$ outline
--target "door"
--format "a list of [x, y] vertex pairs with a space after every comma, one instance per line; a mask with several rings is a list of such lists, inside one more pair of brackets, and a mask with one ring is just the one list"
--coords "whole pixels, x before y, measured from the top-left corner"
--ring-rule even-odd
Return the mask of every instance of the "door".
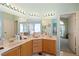
[[4, 37], [7, 39], [12, 38], [15, 34], [15, 29], [16, 31], [15, 26], [15, 22], [11, 20], [4, 19], [3, 23], [4, 27], [3, 25], [4, 29]]
[[31, 56], [32, 54], [32, 41], [28, 41], [30, 42], [27, 42], [22, 45], [21, 46], [21, 56]]
[[3, 21], [4, 27], [4, 36], [6, 39], [9, 38], [10, 33], [9, 29], [10, 30], [9, 24], [10, 26], [9, 22], [10, 24], [9, 20], [5, 20]]
[[20, 47], [15, 47], [17, 48], [14, 48], [8, 51], [3, 53], [2, 56], [20, 56]]
[[49, 40], [48, 43], [49, 43], [48, 50], [50, 54], [56, 55], [56, 40]]
[[49, 53], [47, 52], [49, 52], [48, 49], [48, 42], [49, 40], [44, 39], [43, 42], [43, 52]]
[[75, 13], [71, 15], [68, 20], [68, 26], [69, 38], [69, 45], [71, 50], [75, 53], [76, 53], [76, 37], [75, 33], [76, 27], [76, 14]]

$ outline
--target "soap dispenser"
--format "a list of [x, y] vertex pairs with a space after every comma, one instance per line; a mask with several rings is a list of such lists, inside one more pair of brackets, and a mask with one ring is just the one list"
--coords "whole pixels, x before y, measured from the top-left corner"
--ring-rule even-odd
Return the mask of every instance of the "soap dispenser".
[[20, 36], [17, 32], [16, 37], [16, 38], [19, 42], [20, 39]]

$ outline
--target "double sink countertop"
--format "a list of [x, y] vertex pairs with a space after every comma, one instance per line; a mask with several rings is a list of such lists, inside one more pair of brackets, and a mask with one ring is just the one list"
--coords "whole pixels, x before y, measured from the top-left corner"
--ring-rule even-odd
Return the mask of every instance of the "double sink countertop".
[[32, 40], [45, 39], [52, 40], [56, 40], [57, 38], [53, 36], [54, 37], [50, 37], [46, 35], [45, 36], [41, 36], [36, 38], [34, 37], [28, 37], [27, 39], [17, 40], [14, 38], [10, 38], [16, 40], [13, 42], [7, 43], [9, 42], [4, 42], [3, 45], [0, 45], [1, 46], [5, 48], [0, 50], [0, 55], [2, 55], [2, 53], [7, 52], [9, 50], [19, 46], [27, 42]]

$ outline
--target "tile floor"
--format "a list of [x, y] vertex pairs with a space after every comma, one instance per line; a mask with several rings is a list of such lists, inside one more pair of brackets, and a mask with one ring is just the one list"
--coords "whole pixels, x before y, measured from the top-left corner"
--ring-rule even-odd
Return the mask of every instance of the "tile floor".
[[62, 56], [76, 56], [76, 54], [72, 53], [74, 52], [68, 51], [61, 51], [60, 54]]
[[69, 49], [68, 40], [69, 39], [60, 39], [60, 46], [61, 50], [60, 55], [63, 56], [76, 56], [76, 54], [75, 54]]

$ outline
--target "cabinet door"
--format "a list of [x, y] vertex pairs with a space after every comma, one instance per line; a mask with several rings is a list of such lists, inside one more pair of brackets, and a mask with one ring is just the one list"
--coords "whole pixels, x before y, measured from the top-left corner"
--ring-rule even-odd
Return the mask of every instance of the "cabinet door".
[[56, 55], [56, 40], [49, 40], [48, 43], [49, 43], [48, 46], [49, 44], [48, 50], [50, 54]]
[[48, 52], [48, 40], [43, 40], [43, 52]]
[[2, 54], [4, 56], [20, 56], [20, 47], [15, 47], [17, 48], [14, 48]]
[[28, 41], [30, 42], [26, 42], [25, 44], [21, 45], [21, 56], [28, 56], [32, 55], [32, 41]]

